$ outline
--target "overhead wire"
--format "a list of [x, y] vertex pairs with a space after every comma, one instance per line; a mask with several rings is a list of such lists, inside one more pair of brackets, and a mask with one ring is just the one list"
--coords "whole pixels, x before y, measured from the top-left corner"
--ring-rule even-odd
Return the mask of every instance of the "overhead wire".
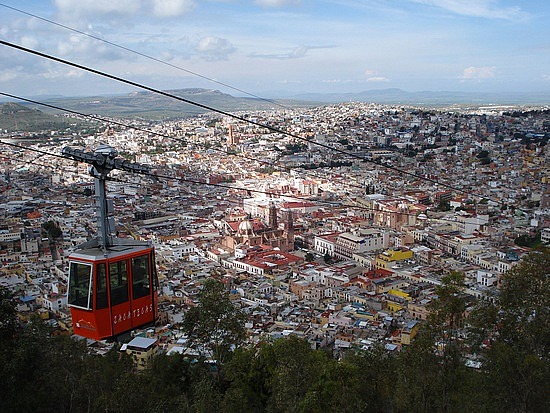
[[[153, 135], [177, 141], [185, 144], [189, 143], [185, 139], [181, 139], [170, 135], [139, 127], [135, 125], [122, 122], [106, 117], [100, 116], [96, 114], [88, 114], [51, 104], [11, 94], [4, 92], [0, 92], [0, 95], [38, 105], [88, 118], [123, 127], [130, 129], [136, 130]], [[252, 161], [275, 168], [279, 171], [283, 172], [287, 172], [288, 168], [284, 167], [277, 167], [277, 162], [272, 162], [248, 156], [241, 153], [230, 151], [226, 151], [220, 148], [210, 146], [210, 148], [200, 143], [194, 142], [195, 145], [202, 146], [206, 149], [241, 158]], [[347, 182], [347, 186], [365, 190], [364, 186]], [[308, 170], [307, 173], [322, 178], [313, 171], [315, 170]]]
[[[66, 112], [111, 124], [127, 128], [136, 130], [157, 136], [173, 140], [187, 144], [188, 142], [182, 139], [166, 134], [139, 127], [134, 125], [128, 124], [108, 118], [94, 114], [85, 114], [81, 112], [42, 102], [3, 92], [0, 92], [1, 95], [35, 104]], [[276, 163], [263, 160], [247, 156], [242, 154], [225, 151], [222, 149], [214, 147], [209, 147], [204, 149], [220, 152], [224, 154], [238, 157], [275, 167]]]
[[[274, 133], [278, 133], [299, 140], [330, 150], [355, 159], [374, 164], [395, 172], [429, 182], [469, 196], [484, 197], [443, 182], [395, 167], [386, 163], [348, 152], [338, 148], [300, 136], [294, 133], [241, 116], [231, 113], [197, 102], [145, 85], [104, 72], [54, 56], [2, 40], [0, 40], [0, 44], [60, 63], [70, 66], [104, 77], [161, 95], [229, 117], [250, 124], [267, 129]], [[495, 201], [499, 204], [503, 204], [501, 201]]]
[[[324, 201], [313, 199], [308, 199], [251, 188], [234, 186], [227, 184], [213, 183], [175, 176], [143, 171], [139, 172], [137, 170], [134, 174], [146, 176], [156, 179], [162, 179], [194, 184], [201, 186], [206, 186], [225, 189], [224, 190], [242, 191], [250, 194], [254, 193], [269, 196], [267, 197], [282, 196], [288, 199], [293, 199], [299, 202], [307, 202], [321, 206], [345, 209], [349, 208], [366, 211], [372, 213], [390, 213], [387, 211], [378, 211], [368, 207], [360, 205], [345, 205], [341, 202]], [[38, 149], [0, 140], [1, 144], [28, 151], [39, 153], [41, 158], [43, 155], [52, 156], [71, 161], [75, 160], [69, 156], [45, 151]], [[431, 220], [455, 223], [458, 221], [439, 217], [429, 217], [427, 210], [423, 212]], [[402, 216], [406, 216], [418, 218], [418, 214], [401, 211], [397, 213]], [[133, 183], [131, 182], [108, 176], [108, 180], [126, 183]]]
[[[194, 184], [222, 188], [228, 190], [244, 191], [248, 193], [255, 193], [270, 196], [279, 196], [279, 193], [261, 190], [253, 188], [232, 186], [228, 184], [205, 182], [199, 180], [155, 173], [149, 172], [136, 172], [134, 173], [155, 178], [159, 178], [184, 182]], [[47, 155], [67, 160], [74, 161], [74, 159], [68, 156], [45, 151], [35, 148], [27, 147], [13, 143], [0, 140], [0, 143], [9, 146], [24, 150], [35, 152], [41, 154], [40, 156]], [[341, 203], [337, 202], [310, 200], [304, 200], [303, 198], [286, 195], [283, 196], [301, 201], [307, 201], [313, 203], [323, 204], [327, 206], [338, 207], [342, 207]]]
[[144, 53], [116, 43], [83, 31], [74, 28], [44, 17], [19, 9], [15, 7], [0, 3], [1, 6], [26, 15], [43, 21], [84, 36], [137, 55], [156, 62], [176, 69], [219, 85], [244, 94], [259, 100], [287, 109], [293, 109], [271, 99], [265, 98], [217, 80], [166, 61]]
[[[97, 36], [91, 34], [74, 28], [44, 17], [25, 11], [15, 7], [0, 3], [1, 6], [57, 26], [62, 28], [107, 44], [146, 58], [159, 63], [164, 64], [177, 69], [212, 82], [229, 88], [260, 100], [277, 105], [279, 107], [292, 110], [293, 108], [289, 107], [271, 99], [267, 99], [257, 95], [248, 92], [228, 84], [189, 70], [154, 57], [138, 51]], [[363, 189], [363, 186], [350, 183], [347, 184], [349, 186]], [[309, 170], [308, 173], [319, 176], [313, 171]], [[264, 161], [258, 160], [258, 162], [270, 163]], [[210, 149], [217, 150], [216, 148], [208, 148]]]

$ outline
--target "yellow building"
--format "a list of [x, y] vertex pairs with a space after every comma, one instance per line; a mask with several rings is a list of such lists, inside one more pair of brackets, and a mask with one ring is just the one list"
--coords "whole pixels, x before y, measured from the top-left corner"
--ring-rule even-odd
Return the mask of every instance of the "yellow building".
[[388, 300], [387, 302], [386, 300], [387, 309], [392, 315], [401, 310], [404, 308], [401, 304], [390, 300]]
[[417, 334], [419, 329], [419, 322], [415, 320], [408, 322], [403, 329], [401, 333], [401, 344], [406, 345], [410, 345], [412, 341]]
[[410, 294], [409, 293], [398, 289], [393, 288], [389, 290], [388, 293], [403, 298], [407, 300], [411, 300]]
[[130, 341], [123, 350], [125, 350], [127, 354], [131, 355], [134, 361], [134, 364], [137, 370], [142, 370], [146, 369], [150, 361], [158, 351], [157, 339], [142, 337], [136, 337]]
[[377, 255], [376, 260], [376, 268], [389, 270], [396, 262], [410, 259], [414, 256], [412, 250], [405, 248], [401, 248], [396, 250], [389, 250]]
[[432, 301], [428, 299], [425, 299], [418, 302], [412, 302], [412, 301], [408, 303], [408, 308], [409, 316], [417, 320], [427, 320], [429, 313], [427, 306]]

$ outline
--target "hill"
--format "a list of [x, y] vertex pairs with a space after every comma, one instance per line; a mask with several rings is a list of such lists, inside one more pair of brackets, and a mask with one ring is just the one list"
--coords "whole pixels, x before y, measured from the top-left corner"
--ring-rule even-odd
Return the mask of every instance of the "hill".
[[[184, 118], [208, 112], [200, 107], [151, 92], [135, 92], [130, 94], [111, 96], [98, 96], [82, 98], [58, 98], [46, 101], [61, 107], [84, 113], [92, 113], [102, 116], [125, 117], [138, 117], [155, 120], [161, 120]], [[318, 105], [316, 103], [288, 100], [273, 100], [244, 97], [236, 97], [216, 90], [196, 88], [189, 89], [167, 90], [168, 93], [196, 103], [229, 112], [264, 110], [269, 110], [282, 107], [306, 107]]]
[[0, 105], [0, 130], [6, 130], [10, 132], [19, 131], [27, 131], [31, 132], [40, 131], [46, 129], [58, 129], [71, 126], [69, 120], [63, 117], [55, 115], [43, 113], [42, 111], [14, 103], [6, 103]]
[[[336, 93], [328, 94], [306, 93], [297, 95], [287, 99], [268, 99], [233, 96], [214, 89], [190, 88], [165, 91], [185, 100], [226, 112], [232, 112], [311, 107], [342, 102], [369, 102], [383, 104], [396, 104], [418, 106], [443, 107], [453, 105], [479, 106], [495, 104], [500, 105], [537, 105], [548, 104], [548, 97], [543, 94], [498, 94], [455, 92], [407, 92], [400, 89], [391, 89], [371, 90], [354, 93]], [[153, 121], [182, 119], [208, 112], [207, 109], [152, 92], [141, 91], [122, 95], [79, 97], [53, 97], [40, 99], [40, 101], [81, 113], [120, 118], [140, 118]], [[69, 127], [69, 120], [61, 115], [60, 111], [39, 105], [7, 103], [0, 106], [0, 129], [11, 131], [36, 131]]]

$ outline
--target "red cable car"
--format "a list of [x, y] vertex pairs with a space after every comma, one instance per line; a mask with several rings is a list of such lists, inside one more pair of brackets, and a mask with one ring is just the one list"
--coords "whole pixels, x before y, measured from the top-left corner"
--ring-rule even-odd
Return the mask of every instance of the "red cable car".
[[118, 154], [113, 148], [101, 145], [93, 154], [65, 147], [62, 153], [79, 161], [91, 163], [90, 173], [95, 177], [98, 214], [98, 237], [81, 245], [69, 258], [68, 304], [70, 308], [74, 334], [97, 340], [115, 338], [136, 328], [151, 325], [156, 321], [158, 313], [157, 293], [158, 283], [153, 247], [146, 242], [129, 239], [119, 239], [112, 235], [114, 224], [108, 216], [113, 204], [106, 201], [105, 182], [107, 174], [113, 169], [123, 169], [129, 171], [143, 171], [143, 166], [122, 161], [116, 158]]
[[136, 328], [153, 324], [157, 317], [157, 280], [153, 248], [146, 245], [114, 245], [105, 252], [100, 248], [87, 248], [78, 250], [69, 256], [69, 276], [68, 303], [70, 307], [74, 334], [97, 340], [115, 337]]

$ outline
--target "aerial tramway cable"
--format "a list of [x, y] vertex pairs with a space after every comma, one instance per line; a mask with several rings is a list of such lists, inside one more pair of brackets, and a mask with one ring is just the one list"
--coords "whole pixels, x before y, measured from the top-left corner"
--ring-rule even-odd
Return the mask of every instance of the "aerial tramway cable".
[[[280, 194], [273, 192], [265, 191], [252, 188], [232, 186], [228, 184], [221, 184], [205, 182], [181, 177], [155, 173], [148, 171], [133, 171], [134, 174], [145, 176], [155, 179], [160, 179], [176, 181], [202, 186], [214, 187], [229, 190], [240, 191], [244, 191], [248, 194], [255, 193], [265, 195], [271, 198]], [[323, 201], [315, 199], [306, 199], [306, 201], [316, 205], [337, 208], [350, 208], [361, 211], [374, 212], [371, 208], [359, 205], [352, 205], [354, 206], [345, 205], [340, 202]], [[62, 159], [75, 160], [71, 157], [24, 146], [0, 140], [2, 144], [16, 148], [41, 154], [40, 156], [53, 156]], [[427, 216], [428, 218], [439, 221], [455, 223], [455, 220], [438, 217], [431, 217]], [[402, 211], [398, 213], [403, 216], [413, 216], [418, 218], [418, 214]], [[304, 198], [296, 197], [289, 195], [282, 195], [288, 199], [293, 199], [297, 201], [304, 201]], [[127, 183], [131, 182], [111, 177], [106, 180]], [[43, 165], [38, 166], [52, 168], [51, 166]], [[428, 214], [428, 211], [424, 211], [423, 214]]]
[[[468, 195], [473, 195], [467, 191], [449, 184], [411, 172], [403, 170], [388, 164], [365, 157], [344, 151], [326, 144], [314, 141], [276, 127], [259, 122], [203, 104], [189, 100], [167, 92], [163, 91], [123, 78], [82, 65], [44, 53], [2, 40], [0, 40], [0, 44], [32, 54], [95, 74], [104, 77], [161, 95], [170, 98], [195, 106], [244, 122], [260, 127], [268, 129], [272, 132], [282, 134], [344, 155], [380, 166], [398, 173], [436, 184], [449, 189]], [[474, 195], [480, 198], [487, 198], [479, 195]]]
[[[114, 125], [121, 126], [126, 128], [135, 130], [187, 144], [185, 140], [166, 134], [139, 127], [131, 124], [128, 124], [108, 118], [103, 117], [95, 114], [87, 114], [58, 106], [42, 102], [3, 92], [0, 92], [0, 95], [47, 107], [64, 112], [71, 113], [80, 116]], [[289, 168], [283, 167], [277, 167], [277, 162], [271, 162], [256, 158], [244, 155], [240, 153], [229, 151], [214, 147], [207, 148], [202, 144], [194, 142], [194, 144], [205, 147], [205, 149], [212, 150], [231, 156], [233, 156], [260, 163], [272, 167], [276, 170], [283, 172], [287, 172]], [[351, 183], [347, 183], [347, 186], [364, 190], [365, 186]], [[308, 170], [308, 173], [321, 178], [314, 170]]]
[[0, 3], [0, 6], [43, 21], [73, 32], [104, 43], [109, 45], [151, 60], [187, 73], [192, 75], [228, 88], [235, 91], [245, 94], [253, 98], [287, 109], [293, 109], [276, 101], [262, 97], [244, 90], [201, 74], [152, 56], [94, 35], [57, 22], [17, 8], [15, 7]]

